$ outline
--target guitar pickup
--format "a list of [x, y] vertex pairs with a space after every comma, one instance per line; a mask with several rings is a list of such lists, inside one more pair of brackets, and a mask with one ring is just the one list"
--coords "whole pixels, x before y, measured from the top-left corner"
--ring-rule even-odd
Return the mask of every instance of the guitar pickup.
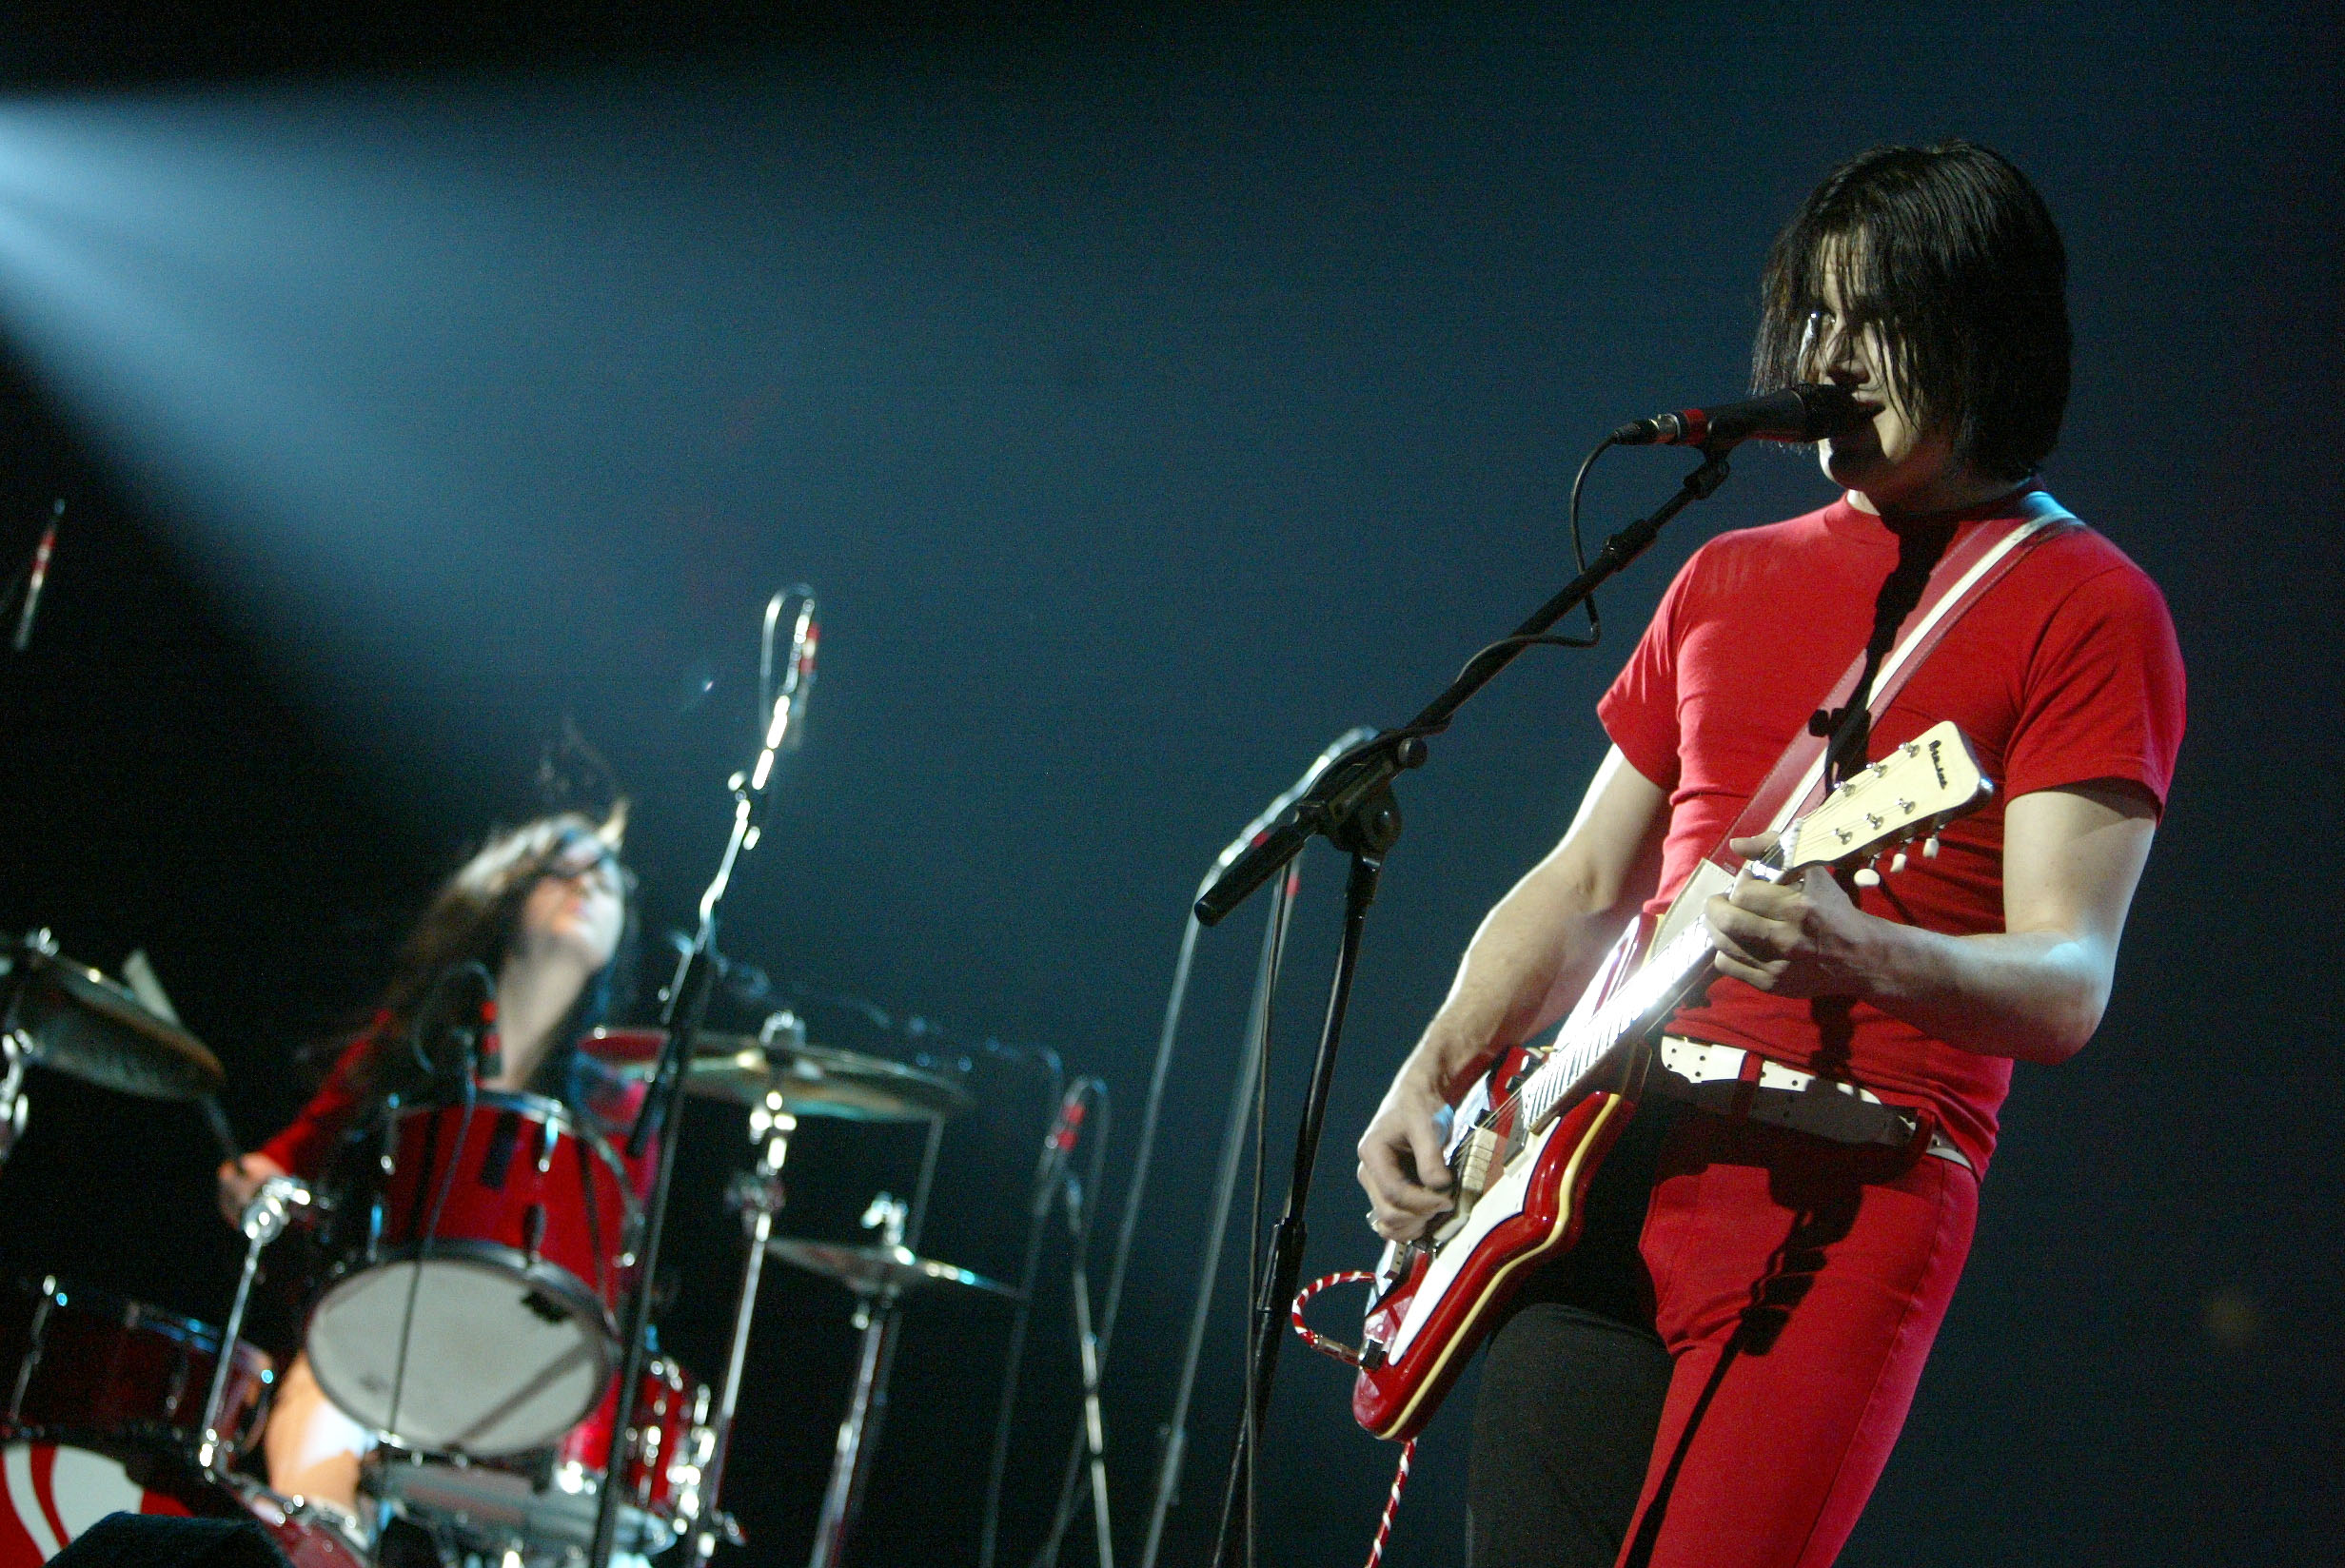
[[1494, 1130], [1486, 1126], [1470, 1134], [1457, 1166], [1457, 1178], [1460, 1191], [1459, 1213], [1470, 1206], [1489, 1186], [1502, 1148], [1502, 1141]]

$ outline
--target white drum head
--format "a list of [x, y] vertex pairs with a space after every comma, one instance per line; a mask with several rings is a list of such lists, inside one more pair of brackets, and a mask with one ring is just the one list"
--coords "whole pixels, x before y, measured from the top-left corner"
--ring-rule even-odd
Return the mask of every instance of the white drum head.
[[347, 1277], [328, 1290], [310, 1317], [305, 1344], [316, 1380], [328, 1398], [360, 1423], [406, 1448], [490, 1457], [549, 1446], [595, 1407], [611, 1377], [611, 1344], [598, 1315], [492, 1263], [443, 1255], [422, 1262], [391, 1262]]

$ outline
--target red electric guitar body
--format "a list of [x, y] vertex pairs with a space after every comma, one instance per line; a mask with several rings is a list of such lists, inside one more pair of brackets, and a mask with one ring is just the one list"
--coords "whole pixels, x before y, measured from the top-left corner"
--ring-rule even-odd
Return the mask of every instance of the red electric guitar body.
[[[1546, 1046], [1509, 1049], [1455, 1109], [1446, 1154], [1459, 1205], [1424, 1237], [1388, 1245], [1378, 1268], [1351, 1408], [1360, 1425], [1376, 1436], [1402, 1441], [1420, 1432], [1526, 1275], [1578, 1241], [1587, 1185], [1633, 1112], [1656, 1039], [1670, 1015], [1708, 983], [1713, 951], [1700, 912], [1709, 897], [1733, 886], [1730, 872], [1705, 861], [1659, 923], [1642, 918], [1624, 933], [1572, 1011]], [[1816, 865], [1844, 866], [1876, 856], [1890, 845], [1934, 835], [1937, 826], [1973, 809], [1993, 792], [1955, 725], [1942, 722], [1853, 776], [1782, 833], [1773, 852], [1751, 871], [1776, 880]]]

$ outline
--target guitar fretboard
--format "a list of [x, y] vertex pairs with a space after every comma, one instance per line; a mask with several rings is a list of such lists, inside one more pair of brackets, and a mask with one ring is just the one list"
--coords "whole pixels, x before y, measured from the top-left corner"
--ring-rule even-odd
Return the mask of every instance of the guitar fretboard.
[[1650, 1028], [1659, 1015], [1674, 1006], [1699, 970], [1709, 962], [1714, 950], [1705, 924], [1697, 919], [1685, 927], [1598, 1008], [1558, 1039], [1542, 1064], [1516, 1092], [1526, 1127], [1540, 1127], [1621, 1042]]

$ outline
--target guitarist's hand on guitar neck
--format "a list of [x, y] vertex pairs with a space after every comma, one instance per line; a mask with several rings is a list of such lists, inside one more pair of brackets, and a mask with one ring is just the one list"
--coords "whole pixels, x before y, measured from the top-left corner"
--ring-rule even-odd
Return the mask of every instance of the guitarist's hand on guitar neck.
[[[1730, 893], [1710, 898], [1704, 911], [1716, 951], [1715, 970], [1764, 991], [1794, 998], [1865, 995], [1879, 962], [1871, 928], [1886, 924], [1860, 910], [1827, 866], [1809, 866], [1797, 877], [1773, 883], [1754, 875], [1746, 864]], [[1776, 834], [1730, 840], [1732, 851], [1753, 862], [1772, 849]]]

